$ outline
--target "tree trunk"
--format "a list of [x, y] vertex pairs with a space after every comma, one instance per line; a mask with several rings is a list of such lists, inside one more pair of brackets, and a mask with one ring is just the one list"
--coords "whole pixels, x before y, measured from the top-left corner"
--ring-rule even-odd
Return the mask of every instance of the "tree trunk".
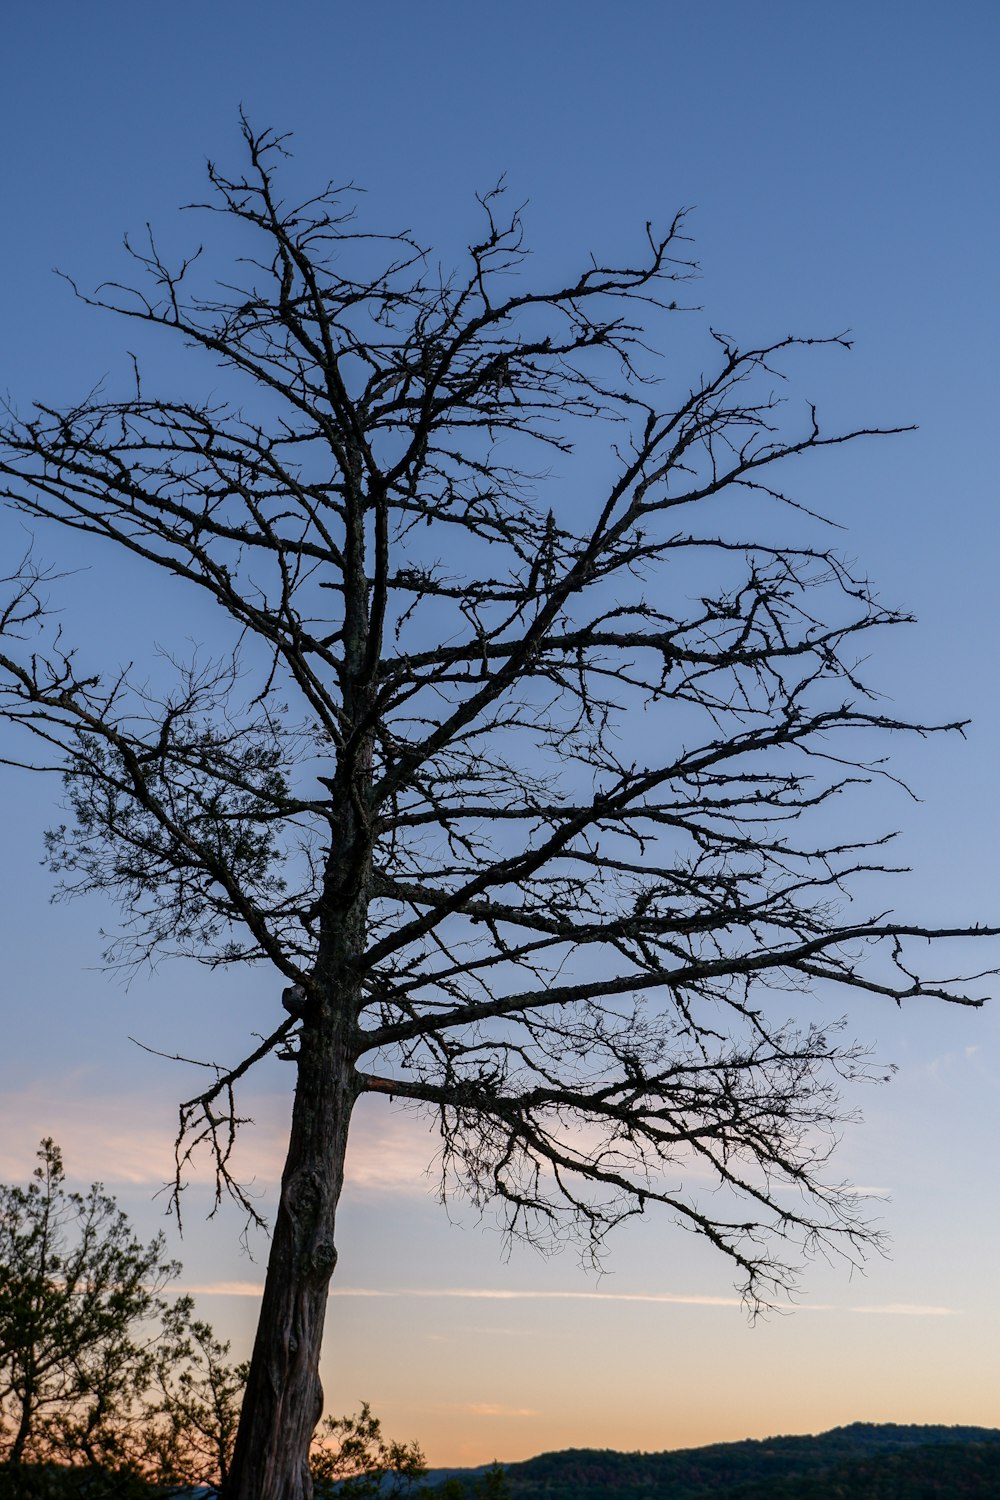
[[335, 1213], [343, 1183], [345, 1151], [356, 1086], [343, 1010], [335, 1017], [324, 1007], [325, 1014], [306, 1024], [302, 1032], [291, 1130], [254, 1349], [230, 1472], [225, 1487], [225, 1500], [310, 1500], [313, 1491], [308, 1458], [311, 1438], [322, 1411], [323, 1394], [318, 1371], [329, 1285], [336, 1259], [334, 1239]]
[[19, 1466], [23, 1459], [32, 1424], [33, 1410], [33, 1386], [29, 1380], [20, 1401], [21, 1410], [18, 1429], [6, 1460], [11, 1467]]

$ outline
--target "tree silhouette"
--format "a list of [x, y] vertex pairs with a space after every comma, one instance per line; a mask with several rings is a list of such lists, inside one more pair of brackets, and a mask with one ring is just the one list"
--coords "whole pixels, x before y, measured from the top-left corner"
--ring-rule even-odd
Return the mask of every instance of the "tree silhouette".
[[925, 980], [910, 949], [969, 929], [908, 924], [853, 892], [892, 870], [882, 834], [849, 833], [840, 795], [887, 774], [865, 736], [932, 728], [886, 714], [860, 673], [871, 631], [903, 622], [826, 543], [822, 525], [782, 477], [795, 461], [878, 430], [825, 432], [814, 409], [780, 395], [784, 361], [807, 345], [847, 348], [848, 340], [787, 338], [745, 349], [716, 331], [708, 371], [685, 384], [658, 355], [693, 270], [681, 216], [624, 265], [594, 261], [546, 291], [528, 280], [521, 218], [498, 189], [481, 199], [483, 229], [464, 266], [446, 278], [414, 237], [360, 228], [351, 189], [330, 186], [302, 205], [280, 198], [282, 138], [244, 125], [245, 173], [209, 166], [210, 202], [244, 237], [238, 268], [204, 281], [202, 252], [172, 266], [153, 240], [127, 244], [140, 285], [109, 284], [85, 300], [199, 350], [229, 381], [225, 397], [155, 396], [137, 365], [132, 393], [10, 417], [2, 434], [3, 491], [21, 514], [125, 552], [215, 600], [230, 631], [163, 689], [132, 670], [92, 668], [47, 611], [47, 572], [29, 556], [11, 576], [2, 624], [0, 710], [35, 742], [18, 763], [62, 770], [68, 814], [47, 845], [64, 892], [110, 892], [125, 915], [110, 961], [136, 964], [167, 951], [219, 966], [267, 962], [283, 992], [272, 1030], [180, 1108], [177, 1182], [196, 1148], [213, 1151], [219, 1187], [254, 1209], [230, 1169], [240, 1080], [270, 1052], [295, 1062], [295, 1105], [258, 1329], [227, 1497], [290, 1500], [309, 1495], [308, 1444], [322, 1404], [318, 1365], [351, 1110], [366, 1091], [436, 1112], [444, 1173], [480, 1203], [497, 1201], [509, 1233], [548, 1241], [575, 1227], [595, 1255], [612, 1225], [657, 1203], [731, 1259], [751, 1308], [786, 1287], [800, 1249], [833, 1244], [852, 1256], [869, 1235], [854, 1198], [822, 1170], [838, 1113], [836, 1081], [868, 1072], [864, 1051], [821, 1022], [810, 993], [830, 987], [975, 1004], [963, 981]]
[[116, 1465], [130, 1454], [135, 1400], [154, 1382], [163, 1318], [171, 1313], [159, 1293], [180, 1268], [165, 1259], [162, 1235], [144, 1246], [133, 1235], [127, 1217], [97, 1183], [85, 1195], [67, 1190], [61, 1151], [48, 1137], [40, 1144], [39, 1163], [27, 1187], [0, 1185], [0, 1464], [14, 1469], [26, 1462], [84, 1460], [92, 1465]]
[[365, 1500], [382, 1495], [391, 1497], [429, 1493], [418, 1483], [428, 1472], [422, 1451], [418, 1443], [387, 1439], [382, 1435], [381, 1420], [373, 1415], [366, 1401], [357, 1414], [325, 1418], [314, 1441], [310, 1460], [312, 1477], [322, 1495], [342, 1495], [352, 1500]]

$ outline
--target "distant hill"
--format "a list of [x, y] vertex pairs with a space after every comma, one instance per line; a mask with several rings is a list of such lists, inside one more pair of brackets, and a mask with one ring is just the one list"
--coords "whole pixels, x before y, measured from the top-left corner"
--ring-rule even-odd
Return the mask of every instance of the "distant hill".
[[[505, 1466], [506, 1487], [494, 1488], [483, 1468], [434, 1470], [414, 1493], [430, 1499], [443, 1488], [449, 1500], [460, 1490], [472, 1500], [504, 1494], [511, 1500], [703, 1500], [1000, 1500], [1000, 1430], [961, 1426], [908, 1426], [858, 1423], [816, 1436], [778, 1437], [656, 1453], [576, 1449], [547, 1454]], [[7, 1471], [0, 1465], [0, 1500], [154, 1500], [165, 1492], [86, 1475], [81, 1471], [41, 1467]], [[190, 1500], [212, 1500], [211, 1490], [185, 1491]]]
[[[623, 1453], [611, 1450], [569, 1450], [541, 1455], [528, 1461], [506, 1465], [511, 1500], [599, 1500], [620, 1495], [625, 1500], [967, 1500], [1000, 1500], [1000, 1430], [958, 1426], [910, 1426], [858, 1423], [817, 1436], [778, 1437], [658, 1453]], [[480, 1471], [446, 1471], [473, 1494]], [[432, 1482], [445, 1479], [443, 1471], [429, 1476]]]

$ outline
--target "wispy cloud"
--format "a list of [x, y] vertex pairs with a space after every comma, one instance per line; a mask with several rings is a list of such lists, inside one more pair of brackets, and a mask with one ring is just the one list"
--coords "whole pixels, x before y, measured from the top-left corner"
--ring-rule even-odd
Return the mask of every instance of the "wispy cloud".
[[[735, 1296], [662, 1292], [638, 1292], [547, 1289], [470, 1288], [382, 1288], [335, 1287], [330, 1290], [330, 1297], [379, 1300], [405, 1299], [515, 1302], [519, 1301], [580, 1302], [607, 1302], [621, 1304], [648, 1304], [726, 1308], [739, 1308], [743, 1303]], [[792, 1310], [804, 1313], [845, 1313], [867, 1315], [918, 1317], [948, 1317], [957, 1315], [957, 1310], [946, 1306], [904, 1303], [843, 1305], [827, 1304], [801, 1304]], [[178, 1286], [175, 1290], [200, 1295], [259, 1297], [263, 1291], [261, 1284], [246, 1282], [216, 1282]]]
[[330, 1295], [336, 1297], [445, 1299], [511, 1301], [585, 1301], [654, 1303], [732, 1307], [742, 1306], [737, 1297], [665, 1293], [648, 1293], [490, 1288], [403, 1288], [399, 1289], [333, 1288]]
[[852, 1306], [849, 1311], [860, 1314], [875, 1314], [893, 1316], [918, 1317], [947, 1317], [956, 1315], [956, 1309], [944, 1306], [901, 1303], [897, 1304], [867, 1305]]
[[[175, 1096], [167, 1091], [100, 1091], [91, 1070], [81, 1068], [0, 1094], [0, 1181], [26, 1180], [36, 1165], [35, 1153], [42, 1138], [50, 1135], [63, 1149], [68, 1176], [75, 1182], [101, 1181], [111, 1186], [150, 1186], [154, 1190], [172, 1178], [174, 1133], [177, 1121]], [[435, 1182], [427, 1170], [437, 1147], [429, 1124], [409, 1111], [361, 1108], [355, 1114], [348, 1153], [347, 1190], [349, 1194], [385, 1193], [427, 1196]], [[280, 1179], [287, 1136], [288, 1100], [283, 1094], [244, 1094], [239, 1101], [240, 1113], [250, 1118], [239, 1134], [234, 1162], [235, 1177], [260, 1189], [275, 1188]], [[211, 1160], [205, 1151], [196, 1158], [186, 1178], [195, 1184], [212, 1180]]]
[[169, 1176], [172, 1162], [172, 1118], [169, 1104], [150, 1095], [98, 1094], [88, 1070], [81, 1069], [5, 1092], [0, 1099], [0, 1176], [5, 1180], [24, 1180], [37, 1165], [35, 1157], [41, 1138], [51, 1136], [63, 1149], [68, 1176], [79, 1183], [99, 1180], [109, 1184], [160, 1184]]
[[242, 1281], [220, 1281], [216, 1282], [175, 1283], [166, 1288], [167, 1294], [201, 1296], [240, 1297], [259, 1298], [264, 1290], [262, 1284]]
[[537, 1416], [541, 1413], [534, 1409], [512, 1407], [494, 1403], [469, 1403], [456, 1409], [474, 1416], [489, 1417], [513, 1417], [528, 1418]]
[[409, 1110], [394, 1109], [386, 1112], [383, 1100], [361, 1100], [353, 1117], [345, 1171], [345, 1192], [386, 1192], [427, 1197], [438, 1185], [431, 1166], [439, 1145], [434, 1126]]

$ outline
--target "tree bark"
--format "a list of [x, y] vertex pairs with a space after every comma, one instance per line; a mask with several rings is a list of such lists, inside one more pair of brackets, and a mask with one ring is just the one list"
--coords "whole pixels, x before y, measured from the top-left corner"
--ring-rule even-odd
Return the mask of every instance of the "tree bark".
[[8, 1454], [6, 1462], [12, 1468], [17, 1467], [22, 1461], [30, 1434], [33, 1414], [33, 1389], [29, 1383], [21, 1399], [21, 1411], [18, 1430]]
[[249, 1377], [230, 1471], [224, 1491], [225, 1500], [311, 1500], [313, 1490], [308, 1457], [312, 1434], [322, 1412], [323, 1394], [318, 1371], [329, 1285], [336, 1261], [334, 1235], [336, 1210], [343, 1183], [345, 1153], [350, 1117], [357, 1093], [345, 1008], [322, 1006], [323, 1014], [304, 1024], [290, 1136]]

